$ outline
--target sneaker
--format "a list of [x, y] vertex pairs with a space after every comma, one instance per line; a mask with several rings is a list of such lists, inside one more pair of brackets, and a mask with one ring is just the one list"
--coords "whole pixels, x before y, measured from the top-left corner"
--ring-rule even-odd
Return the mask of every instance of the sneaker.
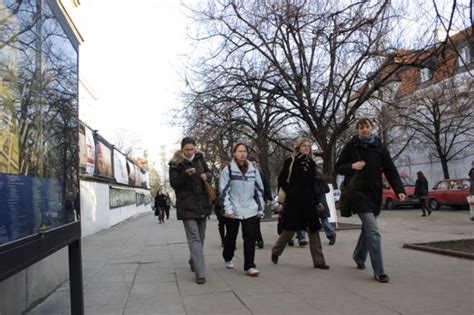
[[377, 280], [379, 282], [384, 283], [388, 283], [389, 281], [389, 276], [385, 274], [381, 275], [374, 275], [375, 280]]
[[323, 262], [324, 263], [320, 263], [314, 264], [314, 268], [323, 269], [328, 270], [326, 269], [330, 269], [330, 266], [326, 264]]
[[365, 264], [363, 263], [357, 263], [357, 269], [361, 270], [365, 270], [366, 268]]
[[226, 261], [225, 263], [225, 267], [228, 269], [233, 269], [234, 267], [234, 265], [232, 261]]
[[196, 278], [196, 283], [199, 284], [205, 284], [206, 280], [204, 277], [198, 277], [200, 278]]
[[305, 240], [301, 240], [300, 242], [299, 240], [299, 245], [300, 247], [305, 246], [309, 243]]
[[251, 268], [247, 270], [246, 269], [246, 274], [250, 276], [255, 277], [259, 275], [259, 271], [255, 268]]
[[336, 234], [334, 234], [330, 236], [329, 239], [329, 245], [331, 246], [335, 244], [336, 240]]

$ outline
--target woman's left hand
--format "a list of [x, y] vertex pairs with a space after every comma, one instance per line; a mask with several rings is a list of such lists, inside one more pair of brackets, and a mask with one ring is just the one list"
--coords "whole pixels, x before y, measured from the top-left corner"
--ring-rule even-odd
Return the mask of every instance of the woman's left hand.
[[398, 193], [398, 196], [400, 200], [400, 201], [404, 201], [406, 199], [406, 195], [404, 193], [400, 193], [399, 195]]
[[207, 181], [207, 175], [203, 173], [203, 174], [200, 175], [202, 180]]

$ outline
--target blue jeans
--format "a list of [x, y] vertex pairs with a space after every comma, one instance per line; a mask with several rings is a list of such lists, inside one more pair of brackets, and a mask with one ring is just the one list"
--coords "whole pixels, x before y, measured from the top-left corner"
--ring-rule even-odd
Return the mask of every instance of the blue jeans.
[[381, 275], [385, 274], [383, 265], [383, 261], [381, 243], [381, 235], [378, 228], [375, 215], [371, 212], [365, 213], [357, 213], [362, 222], [362, 229], [355, 249], [353, 255], [353, 260], [359, 264], [364, 264], [367, 258], [367, 254], [369, 253], [373, 270], [375, 275]]
[[306, 232], [303, 230], [298, 230], [300, 231], [296, 231], [296, 233], [298, 241], [301, 241], [306, 239]]
[[321, 217], [321, 222], [325, 233], [327, 238], [329, 238], [333, 235], [337, 233], [336, 232], [333, 227], [331, 223], [329, 221], [327, 217]]

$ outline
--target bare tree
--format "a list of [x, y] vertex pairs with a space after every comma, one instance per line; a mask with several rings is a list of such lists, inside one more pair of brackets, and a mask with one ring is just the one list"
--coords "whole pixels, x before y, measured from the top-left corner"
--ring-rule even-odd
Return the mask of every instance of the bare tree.
[[450, 79], [442, 82], [439, 86], [428, 88], [419, 93], [416, 93], [399, 105], [400, 112], [400, 116], [408, 122], [407, 127], [417, 133], [419, 143], [430, 147], [440, 161], [443, 171], [444, 178], [449, 178], [448, 162], [464, 153], [466, 149], [474, 144], [474, 124], [471, 119], [474, 115], [474, 106], [472, 102], [474, 95], [473, 91], [474, 83], [473, 79], [459, 82], [454, 79]]

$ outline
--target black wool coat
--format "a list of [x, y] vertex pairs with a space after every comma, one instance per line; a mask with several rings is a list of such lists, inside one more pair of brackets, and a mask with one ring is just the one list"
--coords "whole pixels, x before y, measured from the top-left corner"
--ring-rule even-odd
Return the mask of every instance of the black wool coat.
[[[212, 180], [212, 173], [209, 169], [205, 161], [203, 152], [195, 152], [194, 160], [190, 161], [183, 158], [181, 149], [175, 153], [173, 158], [169, 163], [169, 175], [171, 187], [175, 190], [176, 198], [177, 220], [198, 219], [204, 218], [211, 214], [211, 204], [207, 196], [203, 181], [200, 177], [200, 174], [205, 173], [209, 182]], [[196, 173], [191, 176], [186, 173], [186, 169], [195, 167]]]
[[[336, 172], [345, 176], [343, 186], [347, 185], [355, 175], [356, 176], [352, 190], [349, 194], [346, 202], [348, 209], [355, 213], [373, 212], [377, 216], [380, 212], [382, 197], [382, 171], [397, 195], [405, 192], [401, 179], [388, 151], [377, 137], [373, 143], [366, 143], [362, 141], [355, 135], [344, 147], [335, 165]], [[352, 164], [361, 160], [365, 161], [366, 165], [362, 170], [358, 171], [352, 169]]]
[[424, 180], [417, 179], [415, 184], [415, 188], [414, 195], [418, 197], [426, 197], [426, 196], [428, 193], [429, 188], [428, 187], [428, 182]]
[[320, 201], [315, 185], [316, 171], [316, 164], [313, 159], [308, 156], [299, 154], [295, 157], [289, 182], [287, 182], [290, 166], [292, 162], [292, 158], [287, 159], [284, 164], [278, 178], [278, 182], [279, 188], [284, 190], [286, 194], [282, 217], [282, 229], [288, 231], [306, 230], [307, 228], [311, 231], [318, 231], [321, 226], [318, 217], [317, 205]]

